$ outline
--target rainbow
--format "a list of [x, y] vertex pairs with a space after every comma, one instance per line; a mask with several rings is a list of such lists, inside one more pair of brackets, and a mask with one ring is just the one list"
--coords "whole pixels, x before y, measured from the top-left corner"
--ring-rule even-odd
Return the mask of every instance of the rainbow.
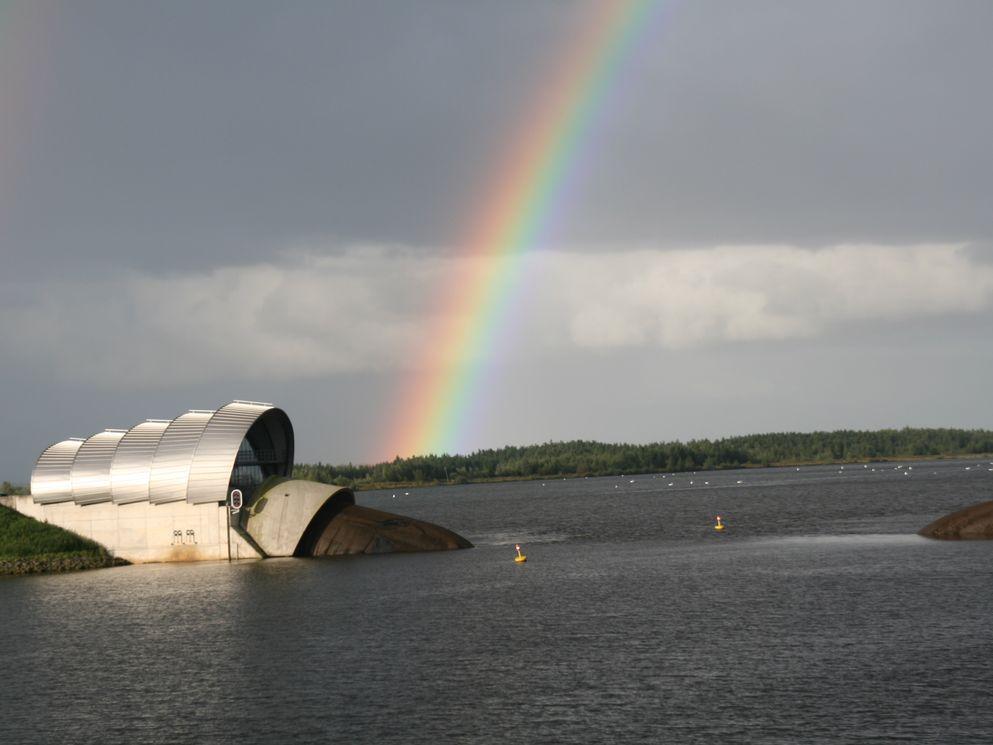
[[622, 64], [646, 25], [659, 0], [607, 0], [593, 3], [582, 33], [571, 43], [561, 63], [536, 89], [534, 106], [506, 150], [511, 155], [500, 159], [493, 181], [483, 193], [482, 206], [460, 244], [459, 274], [447, 283], [451, 290], [433, 316], [439, 319], [422, 356], [393, 410], [400, 420], [390, 423], [391, 438], [385, 456], [455, 452], [469, 419], [491, 354], [519, 282], [523, 257], [536, 248], [569, 185], [569, 179], [582, 155], [581, 150]]

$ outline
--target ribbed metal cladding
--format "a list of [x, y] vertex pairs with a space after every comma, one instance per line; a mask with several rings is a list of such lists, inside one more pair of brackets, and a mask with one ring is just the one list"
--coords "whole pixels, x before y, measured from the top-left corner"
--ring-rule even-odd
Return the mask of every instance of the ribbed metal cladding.
[[161, 437], [152, 462], [149, 484], [149, 500], [156, 504], [182, 500], [186, 500], [189, 474], [198, 443], [214, 411], [194, 410], [180, 416], [168, 425]]
[[187, 501], [194, 503], [222, 502], [227, 499], [227, 490], [240, 444], [255, 421], [268, 411], [275, 409], [271, 404], [252, 402], [235, 401], [219, 409], [210, 420], [201, 437], [190, 472]]
[[74, 500], [77, 504], [84, 505], [110, 501], [110, 474], [111, 466], [118, 443], [126, 433], [126, 430], [106, 430], [89, 437], [79, 448], [74, 459], [70, 475]]
[[40, 455], [32, 472], [30, 486], [33, 502], [45, 504], [69, 501], [73, 499], [71, 483], [71, 470], [76, 454], [85, 440], [78, 438], [71, 438], [51, 445]]
[[111, 499], [118, 504], [122, 504], [149, 500], [149, 481], [153, 459], [162, 436], [172, 420], [148, 420], [137, 425], [127, 432], [118, 444], [111, 468]]

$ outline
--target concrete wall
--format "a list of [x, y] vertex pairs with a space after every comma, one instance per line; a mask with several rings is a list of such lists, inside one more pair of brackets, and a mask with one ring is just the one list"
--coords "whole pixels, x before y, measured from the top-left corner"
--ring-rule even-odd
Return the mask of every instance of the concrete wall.
[[292, 556], [299, 544], [306, 555], [335, 555], [440, 550], [471, 547], [471, 543], [448, 530], [426, 522], [356, 506], [354, 494], [347, 488], [301, 480], [284, 480], [270, 487], [242, 516], [248, 541], [233, 528], [228, 530], [228, 507], [222, 504], [179, 501], [156, 504], [150, 502], [77, 504], [73, 501], [39, 505], [29, 496], [0, 497], [0, 503], [38, 520], [62, 527], [99, 543], [116, 556], [134, 563], [221, 560], [230, 558], [241, 559]]
[[233, 529], [227, 530], [227, 507], [216, 503], [192, 504], [182, 501], [156, 505], [148, 502], [139, 502], [118, 505], [111, 502], [83, 505], [67, 502], [45, 505], [35, 503], [31, 496], [0, 497], [0, 503], [36, 519], [67, 529], [98, 542], [114, 555], [135, 563], [213, 560], [228, 559], [228, 538], [230, 533], [231, 559], [263, 558]]

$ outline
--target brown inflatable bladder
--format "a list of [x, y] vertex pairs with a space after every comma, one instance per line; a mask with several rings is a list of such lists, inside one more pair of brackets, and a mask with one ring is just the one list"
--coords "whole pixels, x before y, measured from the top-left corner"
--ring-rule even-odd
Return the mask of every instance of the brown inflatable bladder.
[[330, 556], [447, 550], [473, 547], [470, 542], [452, 531], [431, 523], [348, 503], [331, 500], [317, 513], [305, 532], [295, 552], [294, 556]]

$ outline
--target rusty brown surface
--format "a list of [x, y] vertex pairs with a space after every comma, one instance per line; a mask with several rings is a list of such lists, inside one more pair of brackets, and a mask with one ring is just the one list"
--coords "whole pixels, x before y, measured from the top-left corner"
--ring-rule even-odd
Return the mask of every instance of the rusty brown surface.
[[993, 539], [993, 501], [987, 501], [963, 509], [940, 518], [919, 531], [920, 535], [927, 537], [941, 539]]
[[434, 524], [361, 506], [350, 505], [336, 513], [310, 545], [302, 547], [304, 554], [314, 556], [330, 556], [447, 550], [473, 547], [469, 541], [449, 530]]

